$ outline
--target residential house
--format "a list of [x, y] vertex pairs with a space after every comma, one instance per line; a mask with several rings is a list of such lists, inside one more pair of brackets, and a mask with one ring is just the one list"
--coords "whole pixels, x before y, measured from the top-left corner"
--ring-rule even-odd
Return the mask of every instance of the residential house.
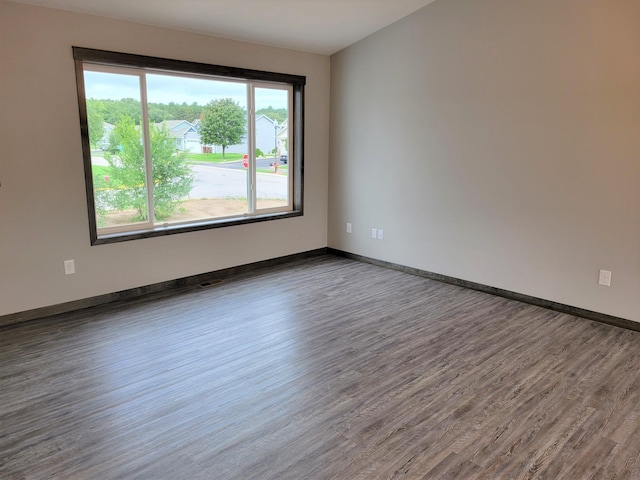
[[274, 149], [278, 150], [278, 136], [281, 130], [281, 127], [276, 120], [274, 120], [265, 115], [261, 115], [256, 118], [256, 147], [268, 156]]
[[288, 154], [289, 136], [288, 119], [286, 119], [280, 126], [278, 130], [277, 137], [277, 151], [279, 155]]
[[105, 150], [109, 147], [111, 134], [116, 126], [112, 124], [104, 121], [103, 126], [103, 135], [101, 139], [98, 144], [98, 145], [101, 150]]
[[192, 153], [202, 153], [202, 147], [200, 135], [198, 131], [197, 126], [185, 120], [165, 120], [164, 122], [158, 123], [157, 122], [156, 127], [160, 128], [164, 126], [168, 129], [169, 136], [175, 140], [176, 146], [176, 150], [181, 151], [186, 151]]
[[[275, 147], [279, 152], [284, 151], [279, 145], [286, 145], [286, 140], [288, 133], [288, 128], [279, 125], [277, 121], [272, 119], [266, 115], [259, 115], [255, 121], [256, 148], [263, 152], [266, 156], [270, 156]], [[236, 153], [245, 154], [250, 150], [245, 136], [240, 144], [226, 146], [225, 153]], [[222, 147], [213, 145], [211, 150], [215, 153], [222, 153]]]

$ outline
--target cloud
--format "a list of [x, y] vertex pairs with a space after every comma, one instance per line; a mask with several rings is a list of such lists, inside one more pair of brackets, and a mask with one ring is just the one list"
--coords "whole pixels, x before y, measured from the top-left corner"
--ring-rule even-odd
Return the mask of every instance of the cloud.
[[[247, 109], [247, 83], [239, 81], [230, 81], [163, 74], [146, 74], [147, 98], [149, 103], [162, 103], [167, 104], [171, 102], [204, 105], [215, 99], [226, 98], [231, 98], [243, 107]], [[86, 69], [84, 73], [86, 98], [119, 100], [125, 98], [140, 100], [140, 78], [137, 74], [115, 73], [109, 73], [101, 71], [92, 71]], [[255, 90], [256, 110], [270, 106], [277, 108], [287, 108], [287, 95], [286, 90], [268, 88], [261, 86]]]

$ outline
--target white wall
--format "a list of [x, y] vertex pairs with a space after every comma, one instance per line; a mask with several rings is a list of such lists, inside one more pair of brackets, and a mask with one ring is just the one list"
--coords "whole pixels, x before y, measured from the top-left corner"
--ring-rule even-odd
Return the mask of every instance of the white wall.
[[[640, 54], [640, 1], [440, 0], [331, 57], [331, 138], [329, 190], [329, 246], [338, 249], [625, 318], [640, 322]], [[596, 285], [600, 268], [614, 272], [611, 288]], [[384, 241], [370, 239], [370, 227], [384, 228]], [[345, 234], [345, 222], [353, 222], [353, 234]]]
[[[323, 247], [327, 244], [329, 57], [271, 48], [90, 16], [0, 1], [0, 315], [27, 310]], [[74, 68], [71, 48], [77, 46], [302, 75], [307, 75], [306, 99], [305, 200], [304, 217], [92, 247], [89, 238]], [[64, 259], [76, 259], [77, 275], [63, 275]]]

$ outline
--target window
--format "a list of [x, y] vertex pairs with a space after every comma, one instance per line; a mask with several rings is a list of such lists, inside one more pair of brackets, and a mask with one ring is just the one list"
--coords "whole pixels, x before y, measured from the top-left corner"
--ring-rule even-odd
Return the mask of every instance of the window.
[[305, 77], [88, 49], [74, 47], [91, 242], [100, 244], [302, 215], [303, 129], [303, 101]]

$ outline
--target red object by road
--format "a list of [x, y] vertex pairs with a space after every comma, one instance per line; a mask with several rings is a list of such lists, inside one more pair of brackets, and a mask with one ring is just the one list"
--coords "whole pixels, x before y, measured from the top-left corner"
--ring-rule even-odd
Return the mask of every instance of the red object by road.
[[244, 154], [242, 158], [242, 161], [243, 167], [248, 168], [248, 154]]

